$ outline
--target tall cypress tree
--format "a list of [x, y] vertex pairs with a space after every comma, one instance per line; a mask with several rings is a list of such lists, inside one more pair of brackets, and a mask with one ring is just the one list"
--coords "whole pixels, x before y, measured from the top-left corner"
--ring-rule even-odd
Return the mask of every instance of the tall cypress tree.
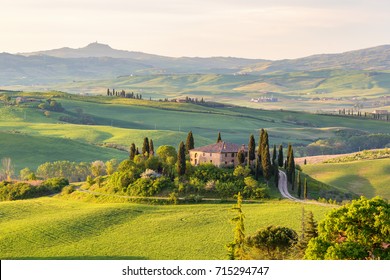
[[301, 177], [301, 173], [302, 172], [298, 171], [297, 182], [297, 195], [299, 199], [301, 197], [302, 187]]
[[276, 163], [277, 152], [276, 149], [276, 145], [274, 144], [272, 156], [272, 164], [275, 165]]
[[307, 197], [308, 193], [308, 186], [307, 179], [305, 176], [304, 183], [304, 191], [303, 196], [304, 194], [304, 199], [307, 199], [308, 195]]
[[221, 137], [221, 133], [219, 132], [218, 131], [218, 136], [216, 144], [217, 143], [218, 143], [222, 141]]
[[259, 158], [257, 155], [255, 162], [255, 179], [258, 180], [260, 175], [261, 175], [261, 163]]
[[179, 145], [178, 153], [177, 170], [179, 176], [181, 176], [185, 174], [186, 170], [186, 166], [185, 151], [185, 146], [182, 140]]
[[287, 178], [289, 183], [291, 184], [292, 190], [294, 190], [295, 180], [295, 163], [293, 149], [291, 145], [292, 144], [289, 144], [287, 160]]
[[194, 149], [194, 140], [192, 131], [190, 131], [187, 136], [186, 143], [186, 152], [188, 155], [189, 151], [189, 150]]
[[130, 147], [129, 157], [131, 161], [132, 160], [133, 160], [136, 154], [136, 147], [134, 143], [132, 143]]
[[284, 164], [283, 158], [284, 160], [283, 153], [283, 146], [281, 145], [279, 146], [278, 155], [278, 163], [279, 167], [283, 167], [283, 162]]
[[245, 154], [243, 150], [239, 150], [237, 154], [237, 158], [238, 164], [243, 165], [245, 161]]
[[140, 153], [138, 147], [136, 149], [135, 155], [139, 155]]
[[264, 144], [263, 143], [264, 139], [264, 135], [265, 131], [264, 129], [261, 129], [259, 138], [259, 142], [258, 147], [257, 154], [260, 159], [261, 162], [262, 153], [262, 149]]
[[269, 148], [268, 135], [267, 131], [264, 131], [264, 135], [262, 141], [262, 167], [263, 175], [267, 182], [270, 178], [272, 174], [271, 164], [270, 157]]
[[145, 137], [143, 142], [142, 153], [144, 156], [148, 156], [150, 152], [149, 143], [148, 137]]
[[153, 156], [154, 154], [154, 144], [152, 139], [150, 139], [149, 142], [149, 152], [150, 156]]
[[248, 148], [248, 164], [254, 160], [256, 155], [255, 154], [255, 146], [256, 146], [255, 142], [255, 138], [254, 138], [253, 134], [251, 134], [249, 139]]

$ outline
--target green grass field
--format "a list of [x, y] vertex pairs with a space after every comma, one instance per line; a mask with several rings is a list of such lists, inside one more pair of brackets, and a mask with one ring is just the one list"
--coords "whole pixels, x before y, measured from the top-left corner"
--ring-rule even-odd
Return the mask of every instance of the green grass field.
[[334, 163], [327, 163], [307, 165], [302, 166], [304, 172], [316, 179], [330, 185], [350, 191], [360, 195], [363, 195], [369, 198], [379, 195], [390, 200], [390, 158], [385, 159], [363, 160], [350, 162]]
[[[7, 259], [226, 259], [226, 250], [223, 246], [232, 240], [234, 226], [229, 220], [236, 214], [230, 210], [233, 204], [159, 205], [146, 205], [126, 203], [108, 203], [102, 204], [65, 200], [54, 197], [0, 203], [0, 259]], [[320, 220], [335, 206], [314, 204], [304, 204], [276, 200], [257, 204], [244, 204], [246, 234], [253, 234], [257, 229], [270, 225], [283, 225], [299, 231], [302, 207], [314, 213], [315, 219]]]

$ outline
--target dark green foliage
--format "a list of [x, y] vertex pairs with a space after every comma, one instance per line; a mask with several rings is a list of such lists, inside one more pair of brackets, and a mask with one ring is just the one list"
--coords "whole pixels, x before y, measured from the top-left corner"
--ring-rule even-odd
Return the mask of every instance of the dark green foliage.
[[134, 160], [134, 158], [136, 154], [136, 147], [134, 143], [132, 143], [130, 147], [130, 149], [129, 156], [130, 160]]
[[249, 162], [253, 161], [255, 158], [255, 148], [256, 144], [255, 143], [255, 139], [253, 135], [254, 134], [251, 134], [249, 139], [248, 148], [248, 152]]
[[272, 164], [275, 165], [277, 154], [276, 150], [276, 146], [275, 144], [273, 148], [272, 159]]
[[305, 259], [362, 259], [377, 259], [390, 260], [390, 249], [388, 245], [390, 242], [390, 204], [385, 200], [379, 197], [368, 199], [362, 196], [361, 198], [339, 208], [332, 210], [319, 225], [318, 230], [318, 237], [312, 238], [309, 243], [305, 253]]
[[240, 150], [239, 152], [238, 150], [237, 157], [238, 164], [243, 165], [245, 161], [245, 154], [243, 150]]
[[65, 111], [65, 110], [60, 103], [54, 100], [48, 99], [43, 103], [39, 104], [38, 107], [43, 110], [45, 110], [57, 112], [61, 112]]
[[260, 159], [257, 155], [255, 163], [255, 179], [258, 180], [260, 175], [262, 174], [261, 169], [261, 164]]
[[185, 147], [183, 141], [179, 144], [178, 153], [177, 172], [179, 176], [181, 176], [185, 174], [186, 170], [186, 164], [185, 151]]
[[288, 254], [290, 249], [295, 245], [298, 240], [298, 236], [296, 232], [290, 228], [277, 226], [268, 226], [267, 228], [257, 231], [256, 234], [247, 238], [246, 241], [249, 247], [255, 248], [259, 250], [257, 258], [266, 259], [285, 259]]
[[307, 194], [308, 196], [308, 184], [307, 179], [305, 176], [304, 183], [304, 192], [303, 190], [304, 199], [307, 199], [308, 198]]
[[194, 149], [194, 140], [192, 131], [190, 131], [187, 136], [186, 143], [186, 152], [188, 155], [189, 151], [189, 150]]
[[258, 147], [257, 154], [260, 159], [260, 163], [261, 161], [262, 153], [264, 137], [265, 130], [263, 129], [261, 129], [259, 138], [259, 142]]
[[218, 135], [216, 143], [218, 143], [222, 141], [221, 137], [221, 133], [219, 132], [218, 131]]
[[263, 136], [261, 140], [262, 140], [261, 144], [262, 156], [261, 158], [262, 168], [263, 175], [267, 182], [271, 178], [272, 172], [271, 162], [270, 159], [269, 146], [268, 135], [267, 131], [264, 130]]
[[152, 139], [150, 139], [149, 142], [149, 156], [153, 156], [154, 154], [154, 144]]
[[149, 140], [148, 137], [145, 137], [143, 143], [142, 151], [142, 155], [147, 156], [149, 156], [150, 150], [149, 144]]
[[40, 185], [36, 186], [31, 185], [27, 183], [15, 183], [4, 181], [0, 183], [0, 201], [25, 199], [38, 197], [53, 194], [61, 191], [63, 187], [67, 186], [69, 183], [67, 179], [63, 178], [53, 178], [42, 182]]
[[292, 188], [292, 190], [294, 190], [295, 180], [295, 164], [293, 148], [292, 147], [290, 143], [288, 147], [287, 164], [287, 179], [290, 184], [291, 184]]
[[301, 173], [302, 172], [298, 171], [297, 182], [297, 194], [298, 198], [300, 198], [302, 194], [302, 186], [301, 177]]

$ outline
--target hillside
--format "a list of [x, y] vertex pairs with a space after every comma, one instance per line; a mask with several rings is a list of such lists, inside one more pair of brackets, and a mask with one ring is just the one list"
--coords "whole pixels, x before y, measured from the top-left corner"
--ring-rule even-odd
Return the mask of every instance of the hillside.
[[[233, 239], [233, 224], [228, 221], [235, 215], [231, 210], [232, 204], [208, 204], [155, 206], [124, 203], [107, 203], [103, 204], [89, 203], [53, 198], [41, 198], [22, 201], [0, 202], [0, 211], [3, 217], [0, 221], [0, 259], [158, 259], [226, 259], [226, 252], [225, 245]], [[271, 225], [283, 225], [299, 231], [302, 208], [301, 204], [285, 201], [272, 201], [259, 204], [244, 204], [243, 209], [246, 217], [245, 226], [248, 233], [254, 233], [257, 229]], [[320, 220], [335, 206], [325, 205], [307, 204], [304, 209], [313, 212], [316, 219]]]
[[[7, 149], [0, 149], [0, 157], [11, 156], [18, 169], [37, 166], [43, 161], [53, 161], [61, 159], [76, 161], [115, 158], [120, 159], [126, 157], [129, 146], [133, 142], [140, 147], [144, 137], [152, 138], [156, 147], [160, 145], [172, 145], [176, 148], [181, 141], [185, 141], [188, 131], [193, 130], [196, 146], [206, 145], [214, 142], [219, 130], [224, 140], [239, 143], [247, 143], [252, 132], [257, 140], [259, 131], [263, 127], [269, 131], [271, 144], [282, 144], [286, 147], [289, 142], [296, 146], [296, 155], [303, 153], [306, 146], [322, 139], [343, 139], [352, 135], [361, 135], [364, 139], [366, 135], [378, 133], [390, 134], [390, 129], [381, 121], [359, 119], [344, 117], [320, 115], [296, 112], [258, 110], [240, 107], [224, 106], [215, 108], [207, 106], [187, 103], [161, 102], [110, 97], [77, 96], [58, 92], [46, 93], [15, 93], [8, 93], [13, 101], [18, 96], [30, 97], [37, 101], [23, 103], [18, 106], [8, 106], [0, 105], [0, 132]], [[37, 106], [49, 97], [62, 104], [65, 112], [49, 112], [48, 117]], [[55, 139], [61, 139], [61, 151], [55, 152]], [[22, 149], [21, 139], [32, 145], [29, 149]], [[94, 124], [82, 124], [84, 119]], [[36, 150], [41, 152], [36, 156]], [[45, 150], [45, 146], [52, 148]]]
[[378, 195], [384, 197], [382, 198], [390, 199], [390, 178], [388, 175], [390, 172], [390, 158], [386, 158], [384, 159], [364, 160], [335, 163], [323, 163], [307, 165], [303, 165], [303, 171], [314, 178], [327, 184], [337, 187], [371, 198]]

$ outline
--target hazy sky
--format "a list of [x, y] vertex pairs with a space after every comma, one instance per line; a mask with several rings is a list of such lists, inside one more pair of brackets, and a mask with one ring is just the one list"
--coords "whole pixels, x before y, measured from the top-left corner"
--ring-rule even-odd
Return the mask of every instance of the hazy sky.
[[52, 49], [66, 46], [74, 48], [82, 47], [93, 41], [109, 44], [112, 48], [137, 51], [172, 56], [232, 56], [274, 59], [300, 57], [318, 53], [333, 53], [390, 43], [390, 1], [386, 0], [1, 0], [0, 11], [0, 52], [20, 52]]

